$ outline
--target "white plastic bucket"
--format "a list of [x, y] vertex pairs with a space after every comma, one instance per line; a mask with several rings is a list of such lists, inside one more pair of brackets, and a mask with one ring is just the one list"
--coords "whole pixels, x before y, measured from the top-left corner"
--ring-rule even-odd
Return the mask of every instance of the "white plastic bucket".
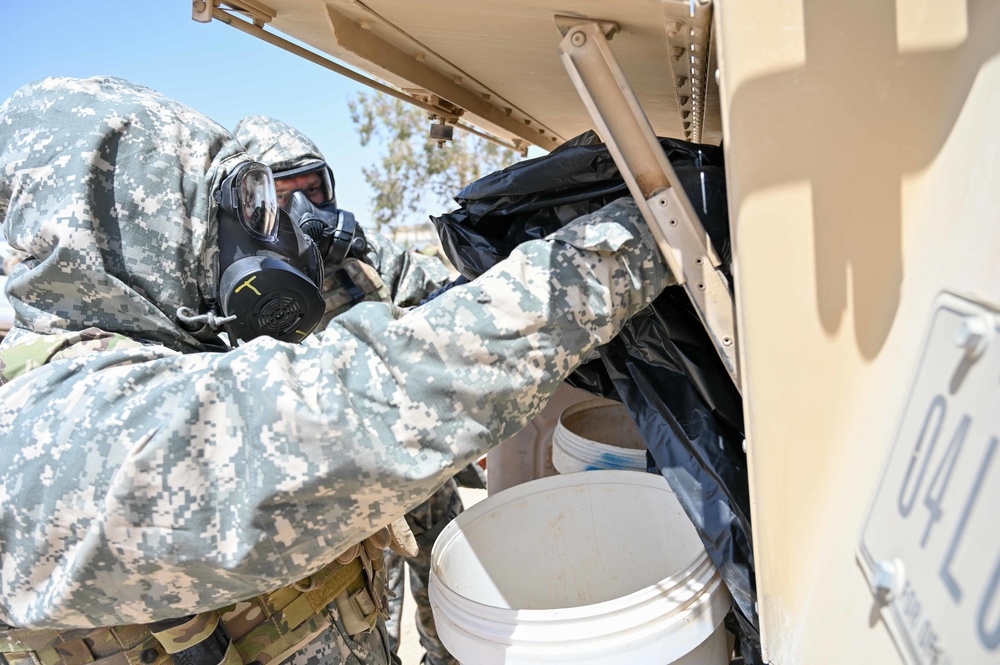
[[691, 524], [662, 476], [634, 471], [598, 470], [533, 480], [491, 496], [468, 509], [444, 529], [433, 548], [429, 595], [439, 637], [451, 653], [465, 665], [552, 663], [580, 665], [723, 665], [728, 662], [726, 633], [722, 622], [730, 607], [730, 597]]
[[563, 411], [553, 432], [552, 457], [554, 467], [561, 473], [600, 469], [620, 469], [644, 471], [646, 467], [646, 445], [624, 406], [614, 401], [598, 398], [569, 406]]
[[518, 433], [489, 451], [487, 458], [487, 479], [488, 491], [491, 495], [518, 484], [532, 480], [558, 474], [552, 463], [552, 437], [563, 411], [571, 405], [594, 399], [592, 394], [563, 383], [558, 388], [543, 410]]

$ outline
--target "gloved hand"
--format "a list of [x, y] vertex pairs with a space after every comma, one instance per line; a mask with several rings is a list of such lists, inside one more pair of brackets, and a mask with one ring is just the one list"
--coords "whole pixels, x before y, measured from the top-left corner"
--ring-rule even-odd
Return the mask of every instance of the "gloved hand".
[[322, 256], [327, 260], [334, 263], [341, 263], [349, 256], [361, 259], [367, 251], [367, 242], [362, 230], [355, 220], [353, 213], [334, 208], [324, 209], [315, 206], [302, 191], [295, 191], [291, 196], [288, 209], [289, 216], [316, 244]]

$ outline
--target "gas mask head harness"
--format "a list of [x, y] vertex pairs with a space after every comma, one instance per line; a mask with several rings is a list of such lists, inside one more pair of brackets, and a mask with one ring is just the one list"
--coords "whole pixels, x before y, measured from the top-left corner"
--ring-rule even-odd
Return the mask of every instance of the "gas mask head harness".
[[230, 173], [215, 196], [218, 207], [220, 279], [219, 300], [223, 315], [231, 319], [226, 325], [230, 337], [248, 341], [263, 334], [282, 341], [299, 342], [312, 332], [324, 314], [325, 306], [320, 289], [323, 283], [323, 261], [318, 247], [278, 205], [272, 173], [268, 167], [258, 162], [243, 162]]

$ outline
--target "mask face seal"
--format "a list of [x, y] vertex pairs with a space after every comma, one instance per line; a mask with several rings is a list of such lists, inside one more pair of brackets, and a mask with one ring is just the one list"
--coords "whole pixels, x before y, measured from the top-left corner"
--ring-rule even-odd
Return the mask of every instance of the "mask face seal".
[[248, 162], [240, 165], [227, 177], [216, 197], [218, 208], [220, 272], [219, 299], [223, 315], [237, 317], [227, 325], [230, 336], [246, 341], [262, 335], [289, 342], [299, 342], [311, 333], [326, 311], [320, 290], [323, 280], [323, 263], [317, 247], [278, 206], [270, 169], [261, 163]]
[[[330, 207], [336, 208], [335, 181], [331, 168], [324, 162], [317, 162], [297, 168], [283, 171], [277, 174], [276, 180], [284, 180], [310, 174], [316, 174], [319, 178], [318, 186], [322, 189], [323, 202], [319, 205], [325, 208]], [[284, 209], [288, 209], [288, 200], [279, 202]], [[286, 192], [285, 196], [286, 200], [291, 192]]]

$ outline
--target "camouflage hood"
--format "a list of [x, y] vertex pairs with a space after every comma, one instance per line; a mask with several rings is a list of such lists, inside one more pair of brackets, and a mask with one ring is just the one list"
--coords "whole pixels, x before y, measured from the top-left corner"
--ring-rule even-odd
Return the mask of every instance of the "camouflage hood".
[[100, 77], [88, 79], [51, 78], [20, 88], [0, 109], [0, 213], [5, 209], [4, 228], [9, 243], [32, 257], [16, 268], [7, 285], [7, 294], [17, 313], [17, 327], [43, 334], [96, 328], [185, 351], [203, 349], [202, 344], [178, 325], [177, 310], [183, 306], [202, 314], [213, 308], [217, 297], [217, 231], [213, 194], [231, 168], [248, 159], [237, 141], [227, 131], [204, 116], [149, 89], [121, 79]]
[[239, 122], [234, 131], [235, 136], [254, 159], [268, 165], [276, 174], [314, 164], [325, 163], [325, 159], [317, 146], [300, 131], [281, 121], [267, 116], [256, 115], [246, 117]]

